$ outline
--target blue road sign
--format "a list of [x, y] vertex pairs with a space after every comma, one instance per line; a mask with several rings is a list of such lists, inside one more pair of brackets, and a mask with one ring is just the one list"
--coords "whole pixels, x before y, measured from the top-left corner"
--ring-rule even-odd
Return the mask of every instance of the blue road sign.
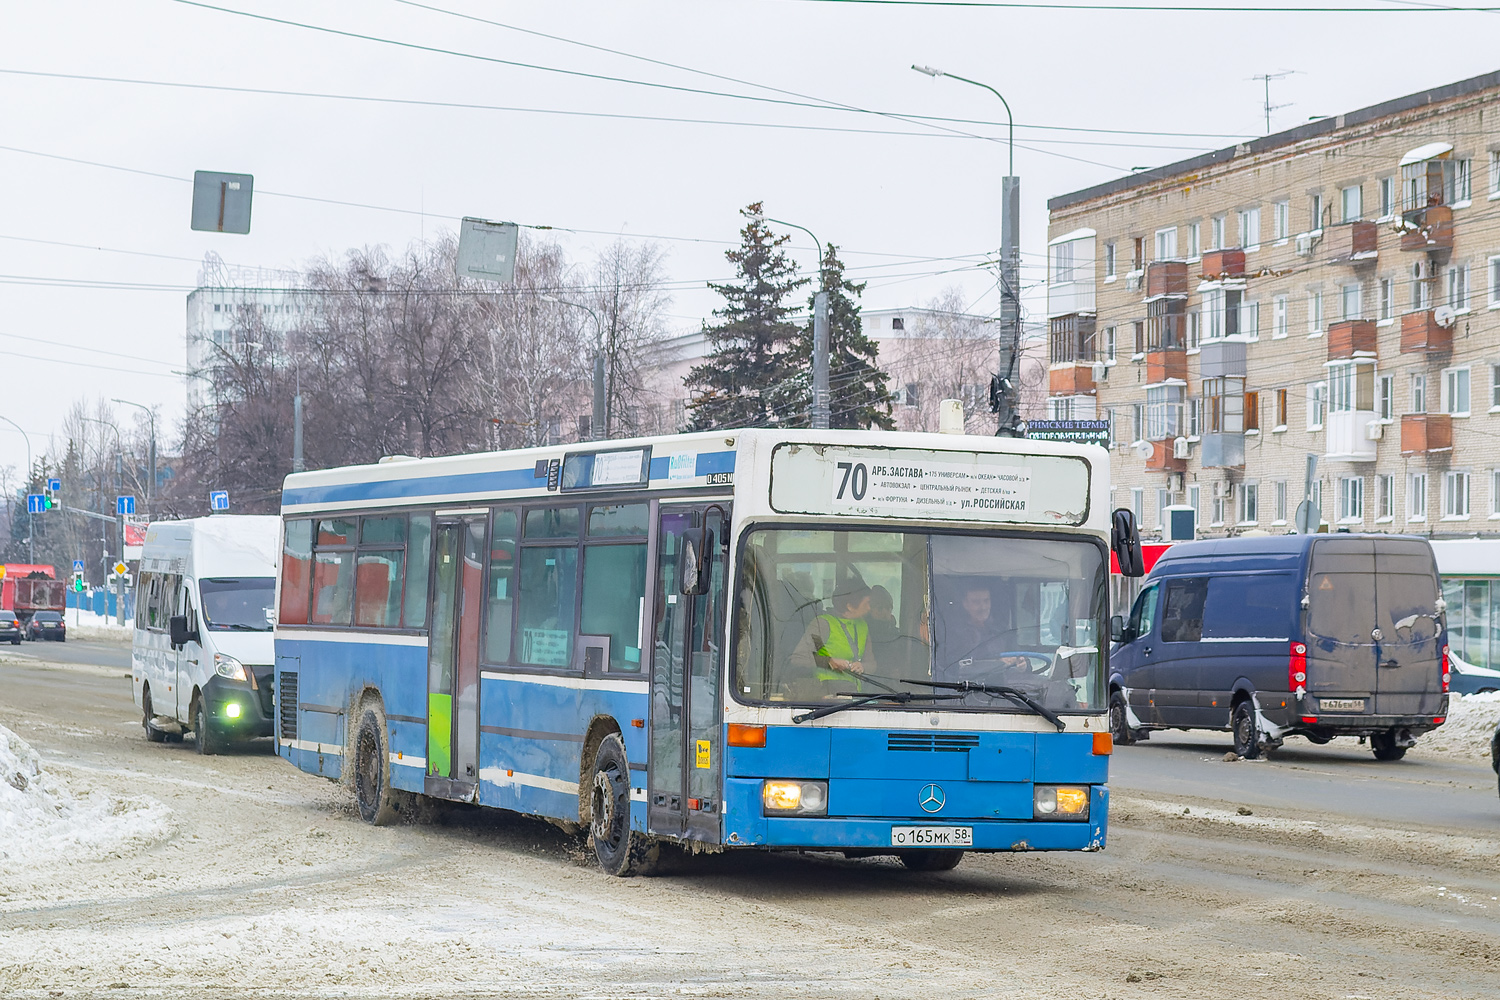
[[209, 495], [210, 507], [211, 511], [227, 511], [229, 508], [229, 496], [227, 491], [211, 491]]
[[84, 569], [84, 561], [80, 559], [75, 559], [72, 563], [73, 572], [82, 572]]
[[27, 509], [29, 514], [36, 514], [45, 512], [45, 508], [44, 503], [45, 499], [42, 494], [28, 494], [27, 499]]
[[61, 487], [61, 480], [57, 478], [49, 478], [47, 484], [47, 489], [54, 492], [60, 491]]
[[135, 496], [118, 496], [116, 499], [116, 514], [129, 516], [135, 514], [136, 502]]

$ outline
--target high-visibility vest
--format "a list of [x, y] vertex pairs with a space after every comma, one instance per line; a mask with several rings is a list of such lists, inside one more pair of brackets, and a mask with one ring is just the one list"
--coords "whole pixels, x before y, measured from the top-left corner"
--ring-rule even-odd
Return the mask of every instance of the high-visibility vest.
[[[826, 613], [818, 615], [816, 620], [827, 622], [828, 634], [822, 645], [815, 652], [817, 656], [847, 660], [862, 660], [867, 643], [869, 626], [863, 619], [845, 619]], [[856, 689], [862, 689], [858, 675], [819, 665], [817, 675], [820, 680], [853, 682]]]

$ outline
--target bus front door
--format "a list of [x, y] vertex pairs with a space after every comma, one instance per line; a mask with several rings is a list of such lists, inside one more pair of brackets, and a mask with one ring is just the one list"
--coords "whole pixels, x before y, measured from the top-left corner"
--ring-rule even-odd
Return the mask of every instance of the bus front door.
[[484, 517], [439, 521], [435, 528], [428, 685], [428, 724], [426, 793], [442, 798], [472, 800], [478, 781], [478, 703], [479, 623], [483, 607], [482, 574], [485, 534]]
[[[717, 843], [721, 837], [721, 653], [725, 568], [722, 539], [729, 522], [724, 505], [667, 505], [660, 505], [651, 672], [650, 742], [648, 768], [648, 829], [658, 835]], [[710, 563], [704, 593], [682, 595], [682, 556], [688, 532], [705, 525], [713, 537], [703, 558]]]

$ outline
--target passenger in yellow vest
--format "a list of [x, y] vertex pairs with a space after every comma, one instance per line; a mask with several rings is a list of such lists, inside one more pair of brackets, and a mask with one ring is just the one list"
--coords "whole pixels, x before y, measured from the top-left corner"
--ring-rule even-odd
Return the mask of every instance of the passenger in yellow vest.
[[834, 595], [833, 612], [820, 614], [811, 622], [791, 654], [790, 665], [804, 677], [815, 677], [820, 690], [863, 690], [859, 675], [877, 668], [870, 642], [868, 617], [872, 608], [869, 588], [858, 586]]

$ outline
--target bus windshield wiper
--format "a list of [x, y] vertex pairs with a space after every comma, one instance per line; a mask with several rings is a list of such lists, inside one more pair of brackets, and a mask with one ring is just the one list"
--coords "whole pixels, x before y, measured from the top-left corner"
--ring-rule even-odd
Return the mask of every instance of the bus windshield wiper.
[[903, 682], [922, 686], [964, 692], [975, 691], [1005, 697], [1028, 708], [1054, 725], [1059, 732], [1066, 728], [1064, 721], [1055, 713], [1026, 693], [1013, 687], [969, 681], [949, 682], [935, 682], [904, 678]]
[[791, 717], [795, 724], [816, 720], [841, 711], [883, 700], [904, 704], [920, 699], [925, 701], [952, 700], [960, 699], [963, 695], [940, 695], [917, 692], [891, 691], [865, 695], [858, 695], [848, 692], [839, 692], [838, 695], [852, 697], [851, 701], [826, 706]]

